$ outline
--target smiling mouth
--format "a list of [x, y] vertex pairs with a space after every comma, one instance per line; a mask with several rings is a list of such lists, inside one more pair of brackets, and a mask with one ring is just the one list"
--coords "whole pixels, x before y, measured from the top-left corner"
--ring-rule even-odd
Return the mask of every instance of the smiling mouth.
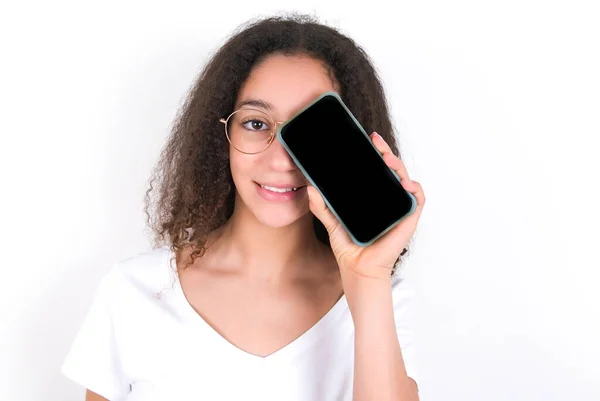
[[284, 187], [277, 187], [266, 185], [261, 184], [257, 182], [255, 183], [258, 185], [262, 188], [272, 192], [278, 193], [295, 192], [305, 187], [306, 187], [306, 185], [302, 185], [293, 187], [294, 186]]
[[302, 187], [284, 188], [280, 188], [272, 187], [265, 185], [259, 184], [261, 187], [270, 191], [278, 193], [284, 193], [294, 191], [294, 192], [301, 188]]

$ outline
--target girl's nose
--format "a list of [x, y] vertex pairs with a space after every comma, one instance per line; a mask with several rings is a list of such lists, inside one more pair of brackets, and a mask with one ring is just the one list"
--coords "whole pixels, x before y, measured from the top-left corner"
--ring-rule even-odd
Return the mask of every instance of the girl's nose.
[[286, 150], [276, 137], [273, 140], [273, 141], [269, 147], [266, 151], [266, 155], [269, 159], [269, 163], [274, 170], [283, 171], [290, 171], [298, 168], [297, 167], [293, 160], [287, 152]]

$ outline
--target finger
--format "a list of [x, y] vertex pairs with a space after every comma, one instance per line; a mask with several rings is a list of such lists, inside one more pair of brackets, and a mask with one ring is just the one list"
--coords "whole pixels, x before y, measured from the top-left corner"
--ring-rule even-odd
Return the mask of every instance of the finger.
[[392, 153], [391, 149], [387, 143], [377, 132], [372, 132], [371, 136], [373, 143], [380, 153], [384, 153], [388, 152]]
[[403, 181], [402, 184], [406, 190], [412, 193], [415, 197], [417, 201], [417, 205], [422, 207], [423, 206], [425, 202], [425, 198], [424, 191], [421, 184], [419, 182], [415, 181]]
[[390, 148], [384, 140], [376, 133], [374, 133], [374, 144], [380, 145], [379, 146], [380, 151], [384, 150], [382, 156], [387, 166], [395, 171], [400, 178], [403, 188], [414, 195], [417, 201], [418, 209], [422, 208], [425, 202], [425, 197], [421, 186], [418, 182], [410, 180], [405, 164], [396, 156], [390, 151]]
[[339, 223], [333, 214], [329, 209], [325, 203], [320, 193], [312, 186], [308, 184], [307, 188], [307, 192], [309, 199], [309, 207], [311, 211], [323, 224], [329, 233], [331, 235], [336, 229]]
[[401, 182], [403, 186], [406, 191], [411, 193], [416, 199], [416, 208], [413, 218], [418, 219], [423, 208], [425, 204], [425, 195], [421, 184], [416, 181], [407, 181], [405, 180]]
[[378, 133], [374, 132], [371, 136], [375, 147], [379, 150], [387, 165], [395, 171], [400, 177], [403, 182], [405, 180], [410, 181], [407, 170], [402, 161], [398, 157], [394, 155], [390, 147], [387, 143]]
[[389, 152], [385, 152], [382, 156], [387, 166], [394, 170], [400, 178], [402, 182], [406, 181], [409, 185], [411, 181], [406, 168], [403, 162], [396, 156]]

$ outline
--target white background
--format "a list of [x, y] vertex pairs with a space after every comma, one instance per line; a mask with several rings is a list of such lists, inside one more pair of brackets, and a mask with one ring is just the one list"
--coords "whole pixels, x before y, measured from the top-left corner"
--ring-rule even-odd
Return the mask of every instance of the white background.
[[427, 200], [407, 268], [418, 289], [421, 396], [422, 401], [585, 401], [600, 400], [600, 292], [598, 164], [600, 125], [599, 12], [591, 2], [521, 1], [354, 2], [290, 1], [256, 1], [244, 3], [191, 1], [15, 2], [0, 5], [0, 155], [2, 247], [0, 306], [0, 399], [8, 401], [83, 400], [83, 389], [59, 375], [59, 367], [88, 308], [98, 281], [114, 261], [151, 248], [142, 210], [146, 184], [180, 102], [208, 56], [230, 32], [249, 18], [284, 10], [308, 11], [353, 37], [371, 55], [385, 83], [409, 174], [423, 185]]

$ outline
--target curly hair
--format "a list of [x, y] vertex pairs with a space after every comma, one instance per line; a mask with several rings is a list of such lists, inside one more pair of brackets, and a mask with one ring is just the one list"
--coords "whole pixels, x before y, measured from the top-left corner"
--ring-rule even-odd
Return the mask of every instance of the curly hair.
[[[293, 13], [251, 20], [238, 27], [205, 65], [186, 96], [172, 126], [171, 132], [153, 172], [144, 198], [147, 223], [153, 233], [154, 246], [168, 245], [175, 254], [185, 247], [192, 247], [190, 264], [207, 250], [209, 234], [224, 224], [233, 213], [235, 189], [229, 165], [229, 145], [220, 119], [232, 112], [240, 88], [251, 72], [253, 67], [272, 54], [305, 55], [324, 63], [332, 80], [339, 86], [339, 93], [348, 107], [368, 132], [377, 131], [389, 145], [394, 153], [400, 157], [384, 91], [378, 75], [369, 57], [357, 43], [334, 28], [320, 23], [315, 16]], [[321, 222], [313, 216], [315, 234], [322, 243], [330, 246], [327, 232]], [[392, 276], [401, 258], [409, 249], [404, 248], [392, 271]], [[150, 196], [156, 188], [158, 196]]]

